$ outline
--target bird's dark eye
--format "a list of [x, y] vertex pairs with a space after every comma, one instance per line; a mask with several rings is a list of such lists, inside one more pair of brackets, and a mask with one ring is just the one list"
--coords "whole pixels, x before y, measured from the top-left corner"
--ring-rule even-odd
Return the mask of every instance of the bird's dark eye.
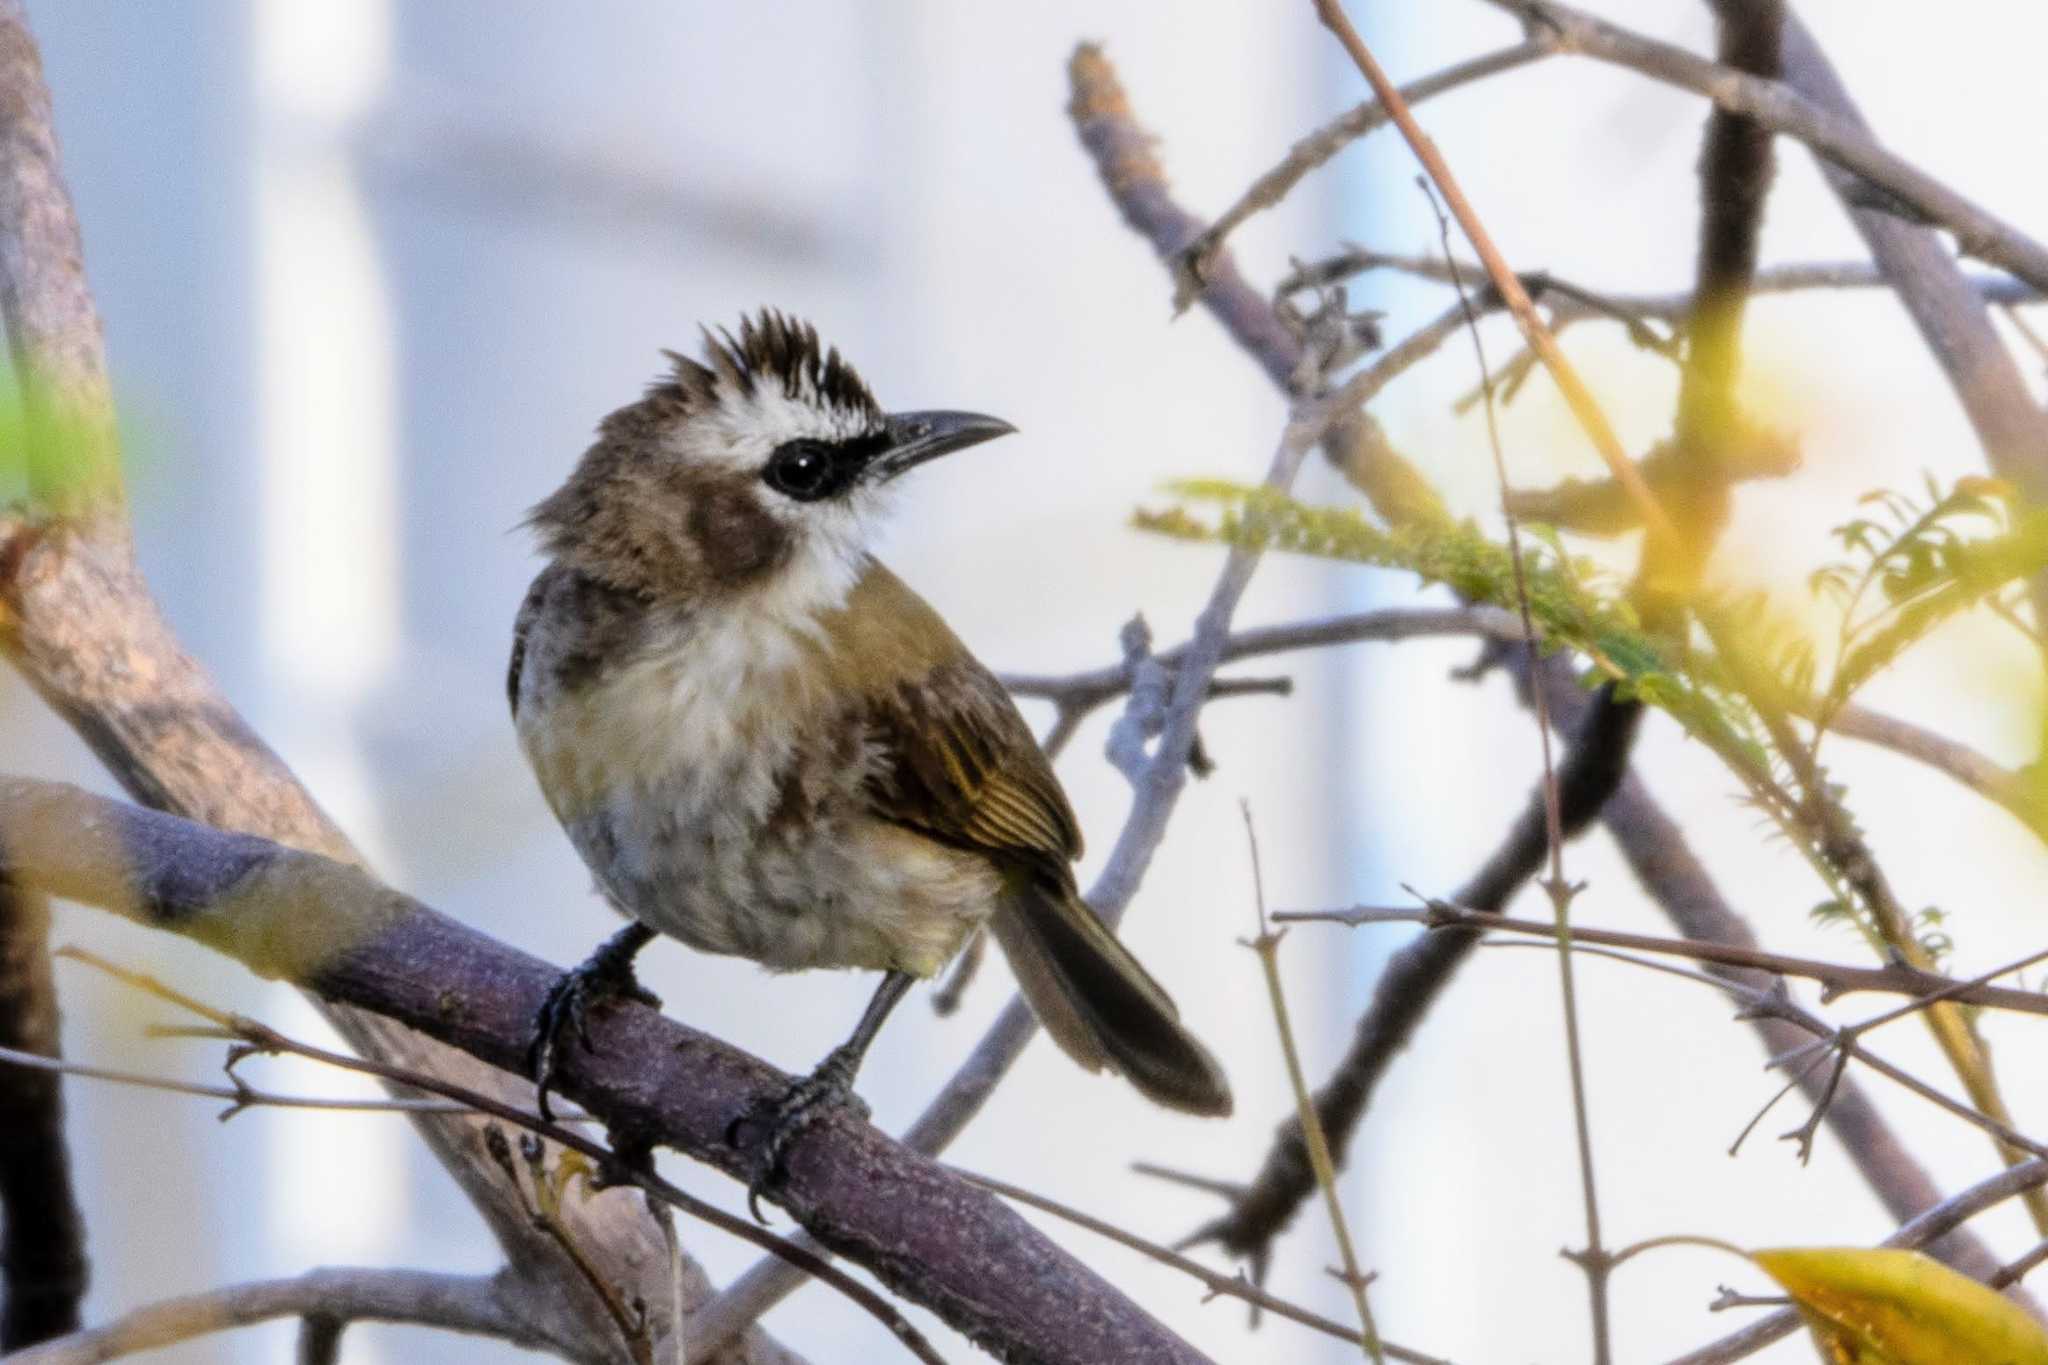
[[763, 472], [764, 481], [777, 491], [798, 501], [814, 501], [832, 492], [838, 480], [832, 451], [822, 443], [810, 440], [796, 440], [779, 447], [770, 458]]

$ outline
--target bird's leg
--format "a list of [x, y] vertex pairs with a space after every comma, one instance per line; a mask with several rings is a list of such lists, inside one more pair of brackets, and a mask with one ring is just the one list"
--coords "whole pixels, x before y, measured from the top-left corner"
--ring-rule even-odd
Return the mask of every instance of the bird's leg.
[[571, 1031], [586, 1051], [591, 1048], [586, 1016], [591, 1007], [614, 999], [633, 999], [658, 1009], [661, 1001], [638, 984], [632, 968], [633, 957], [655, 937], [655, 931], [635, 920], [605, 941], [583, 963], [563, 974], [554, 984], [536, 1016], [534, 1037], [527, 1054], [528, 1072], [538, 1087], [538, 1107], [543, 1118], [553, 1120], [548, 1094], [557, 1071], [561, 1044]]
[[756, 1174], [749, 1187], [749, 1207], [756, 1220], [765, 1222], [758, 1207], [759, 1197], [784, 1177], [783, 1160], [801, 1133], [835, 1107], [850, 1106], [865, 1118], [868, 1108], [854, 1093], [852, 1087], [864, 1056], [890, 1014], [917, 978], [907, 972], [887, 971], [849, 1039], [826, 1056], [810, 1074], [796, 1082], [776, 1100], [757, 1108], [731, 1126], [727, 1139], [737, 1147], [743, 1127], [759, 1133], [751, 1142], [756, 1162]]

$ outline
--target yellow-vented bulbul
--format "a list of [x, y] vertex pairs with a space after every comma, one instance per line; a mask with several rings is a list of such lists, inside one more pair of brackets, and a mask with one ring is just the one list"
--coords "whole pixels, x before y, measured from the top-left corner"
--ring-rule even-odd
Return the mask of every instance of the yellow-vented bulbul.
[[634, 921], [559, 985], [540, 1023], [534, 1062], [545, 1087], [559, 1035], [598, 994], [634, 991], [630, 958], [658, 932], [779, 971], [828, 966], [886, 973], [856, 1032], [768, 1117], [764, 1177], [820, 1102], [847, 1097], [864, 1050], [912, 980], [934, 975], [981, 925], [994, 932], [1035, 1012], [1064, 1051], [1089, 1070], [1112, 1067], [1158, 1103], [1202, 1115], [1230, 1112], [1228, 1083], [1206, 1049], [1179, 1023], [1174, 1003], [1079, 897], [1071, 868], [1082, 838], [1060, 784], [1004, 689], [919, 596], [867, 552], [895, 478], [926, 461], [1012, 431], [1004, 421], [964, 412], [884, 413], [853, 369], [806, 324], [766, 311], [731, 334], [706, 335], [703, 364], [671, 353], [672, 368], [638, 401], [611, 414], [565, 484], [531, 514], [548, 559], [517, 619], [508, 686], [520, 741], [549, 803], [610, 903]]

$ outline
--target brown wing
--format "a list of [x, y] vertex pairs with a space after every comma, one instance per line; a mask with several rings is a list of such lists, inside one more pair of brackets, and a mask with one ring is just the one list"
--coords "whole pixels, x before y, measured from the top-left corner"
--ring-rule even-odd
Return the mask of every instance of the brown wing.
[[512, 647], [507, 671], [506, 688], [510, 709], [515, 719], [518, 713], [522, 674], [526, 658], [530, 631], [548, 590], [550, 575], [556, 571], [551, 566], [536, 577], [523, 600], [515, 621]]
[[943, 664], [870, 701], [866, 725], [887, 760], [868, 788], [875, 813], [949, 845], [976, 849], [1026, 862], [1065, 881], [1072, 877], [1068, 864], [1082, 853], [1082, 839], [1074, 813], [1033, 735], [996, 679], [970, 658]]

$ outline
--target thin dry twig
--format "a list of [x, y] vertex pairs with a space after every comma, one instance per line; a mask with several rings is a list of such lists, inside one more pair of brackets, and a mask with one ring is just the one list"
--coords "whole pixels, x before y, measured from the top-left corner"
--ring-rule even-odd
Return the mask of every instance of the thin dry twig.
[[1404, 136], [1485, 268], [1487, 275], [1563, 394], [1568, 406], [1618, 483], [1626, 490], [1645, 524], [1654, 535], [1673, 536], [1676, 529], [1632, 462], [1583, 381], [1545, 328], [1530, 297], [1490, 237], [1431, 140], [1424, 133], [1335, 0], [1314, 0], [1317, 15], [1342, 43]]
[[504, 1275], [454, 1275], [402, 1269], [333, 1267], [288, 1278], [242, 1284], [166, 1300], [131, 1311], [102, 1326], [69, 1335], [7, 1358], [10, 1365], [91, 1365], [173, 1345], [205, 1335], [279, 1318], [316, 1318], [337, 1324], [360, 1321], [399, 1323], [484, 1336], [534, 1350], [551, 1350], [553, 1343], [531, 1332], [509, 1303], [517, 1291]]
[[398, 1097], [367, 1099], [285, 1094], [257, 1089], [236, 1078], [233, 1085], [211, 1085], [53, 1058], [9, 1048], [0, 1048], [0, 1066], [52, 1073], [174, 1094], [221, 1100], [229, 1107], [216, 1116], [225, 1121], [248, 1109], [269, 1107], [332, 1112], [390, 1113], [472, 1113], [471, 1108], [446, 1099], [413, 1099]]
[[[1227, 661], [1351, 643], [1398, 642], [1414, 639], [1477, 636], [1505, 643], [1526, 639], [1514, 614], [1488, 605], [1445, 608], [1393, 607], [1236, 631], [1227, 639], [1223, 657]], [[2024, 776], [1968, 745], [1903, 718], [1851, 703], [1835, 714], [1829, 732], [1882, 748], [1931, 768], [2008, 811], [2035, 833], [2048, 836], [2048, 817]], [[1094, 710], [1128, 693], [1134, 676], [1128, 664], [1115, 664], [1065, 675], [1003, 674], [1003, 681], [1016, 695], [1050, 700], [1076, 727]], [[1177, 666], [1187, 647], [1183, 644], [1151, 656], [1169, 670]], [[1527, 504], [1519, 496], [1511, 500], [1518, 516], [1526, 516]], [[1279, 683], [1275, 680], [1243, 680], [1248, 684]]]
[[[1520, 278], [1533, 297], [1553, 309], [1607, 318], [1625, 325], [1650, 320], [1683, 324], [1695, 310], [1694, 290], [1642, 293], [1595, 289], [1544, 270], [1520, 272]], [[1364, 272], [1387, 270], [1440, 284], [1449, 284], [1451, 269], [1440, 256], [1386, 251], [1355, 244], [1332, 256], [1299, 268], [1276, 285], [1276, 293], [1337, 283]], [[1756, 269], [1746, 292], [1749, 297], [1807, 292], [1895, 288], [1891, 279], [1872, 261], [1798, 261]], [[2043, 303], [2045, 292], [2009, 275], [1981, 273], [1963, 277], [1966, 287], [1986, 304], [2009, 307]], [[1475, 263], [1459, 263], [1460, 270], [1470, 277], [1484, 272]]]
[[[1113, 1241], [1201, 1281], [1212, 1297], [1231, 1297], [1309, 1327], [1325, 1335], [1356, 1345], [1365, 1346], [1363, 1334], [1276, 1296], [1241, 1276], [1225, 1275], [1175, 1251], [1054, 1199], [990, 1177], [953, 1168], [965, 1179], [1006, 1198], [1036, 1208]], [[1384, 1340], [1381, 1344], [1387, 1357], [1411, 1365], [1451, 1365], [1447, 1362]], [[1176, 1178], [1175, 1173], [1154, 1172]]]
[[2048, 1260], [2048, 1240], [2043, 1240], [2028, 1252], [2000, 1269], [1986, 1284], [1994, 1290], [2002, 1290], [2019, 1282], [2034, 1269]]
[[1953, 233], [1960, 253], [2000, 267], [2037, 288], [2048, 289], [2048, 248], [1875, 142], [1861, 128], [1778, 81], [1756, 77], [1707, 60], [1678, 47], [1639, 35], [1553, 0], [1487, 0], [1547, 34], [1566, 51], [1625, 67], [1664, 83], [1692, 91], [1775, 132], [1797, 139], [1826, 161], [1863, 179], [1926, 220]]
[[[656, 1174], [645, 1152], [620, 1154], [561, 1123], [429, 1074], [304, 1043], [249, 1017], [216, 1009], [146, 973], [130, 970], [84, 950], [68, 949], [65, 955], [95, 968], [136, 989], [197, 1015], [232, 1042], [225, 1068], [234, 1080], [236, 1066], [249, 1055], [290, 1055], [447, 1099], [472, 1112], [487, 1115], [581, 1155], [594, 1163], [605, 1185], [631, 1184], [670, 1207], [793, 1262], [808, 1275], [829, 1284], [879, 1322], [915, 1356], [931, 1365], [944, 1365], [928, 1341], [893, 1305], [817, 1254], [797, 1246], [751, 1221], [696, 1198]], [[565, 1254], [582, 1255], [573, 1240], [561, 1235], [559, 1218], [543, 1219], [563, 1242]], [[652, 1347], [643, 1330], [625, 1330], [625, 1338]], [[596, 1268], [585, 1266], [586, 1275], [597, 1276]]]
[[1542, 803], [1550, 874], [1538, 882], [1553, 905], [1563, 1027], [1587, 1240], [1584, 1248], [1564, 1253], [1586, 1274], [1595, 1363], [1605, 1365], [1612, 1355], [1608, 1294], [1612, 1263], [1604, 1248], [1573, 970], [1570, 908], [1577, 891], [1564, 876], [1563, 851], [1566, 838], [1561, 790], [1552, 754], [1550, 715], [1527, 588], [1518, 522], [1509, 503], [1509, 484], [1494, 399], [1494, 382], [1473, 310], [1452, 254], [1448, 221], [1424, 181], [1418, 181], [1436, 214], [1444, 257], [1452, 272], [1452, 285], [1465, 316], [1483, 391], [1487, 435], [1506, 527], [1518, 612], [1523, 632], [1530, 706], [1539, 741]]
[[[1182, 251], [1175, 265], [1175, 312], [1184, 311], [1207, 285], [1209, 265], [1231, 233], [1254, 214], [1278, 205], [1302, 179], [1353, 142], [1388, 123], [1386, 107], [1377, 99], [1363, 102], [1294, 144], [1280, 163], [1253, 181], [1240, 197]], [[1548, 40], [1537, 37], [1457, 64], [1403, 86], [1400, 93], [1409, 105], [1419, 104], [1435, 96], [1539, 60], [1554, 51]]]
[[[1756, 936], [1728, 905], [1687, 846], [1684, 833], [1622, 764], [1602, 762], [1602, 756], [1626, 753], [1625, 733], [1636, 710], [1600, 704], [1597, 743], [1574, 747], [1566, 782], [1583, 751], [1588, 775], [1612, 770], [1621, 785], [1597, 808], [1650, 896], [1686, 933], [1709, 940], [1753, 945]], [[1105, 188], [1129, 225], [1168, 262], [1203, 226], [1174, 200], [1157, 161], [1156, 139], [1136, 123], [1114, 70], [1098, 49], [1084, 45], [1071, 67], [1075, 90], [1074, 116], [1103, 176]], [[1431, 935], [1393, 957], [1349, 1052], [1318, 1098], [1325, 1124], [1342, 1148], [1378, 1076], [1404, 1043], [1466, 953], [1449, 935]], [[1877, 1111], [1849, 1083], [1828, 1116], [1859, 1170], [1890, 1211], [1903, 1220], [1939, 1201], [1941, 1193]], [[1425, 524], [1446, 515], [1440, 496], [1414, 466], [1394, 453], [1377, 425], [1362, 417], [1339, 438], [1326, 440], [1325, 454], [1391, 524]], [[1257, 1181], [1237, 1187], [1232, 1216], [1203, 1230], [1236, 1252], [1258, 1256], [1312, 1186], [1292, 1120], [1283, 1126]], [[1230, 268], [1216, 271], [1202, 302], [1230, 336], [1277, 386], [1285, 387], [1299, 357], [1298, 343], [1277, 324], [1270, 307]], [[1542, 837], [1540, 823], [1502, 846], [1462, 899], [1470, 903], [1511, 893], [1533, 872]], [[1937, 1254], [1960, 1268], [1986, 1274], [1996, 1265], [1980, 1241], [1961, 1229], [1940, 1243]], [[1791, 1024], [1761, 1017], [1752, 1023], [1774, 1050]]]
[[1384, 1365], [1385, 1354], [1369, 1304], [1368, 1288], [1371, 1280], [1358, 1261], [1338, 1193], [1335, 1164], [1307, 1084], [1290, 1019], [1278, 963], [1278, 948], [1286, 931], [1275, 932], [1269, 927], [1257, 839], [1249, 803], [1240, 803], [1252, 862], [1257, 934], [1247, 945], [1259, 959], [1309, 1159], [1326, 1209], [1342, 1263], [1340, 1279], [1349, 1290], [1362, 1330], [1362, 1347], [1367, 1357]]
[[[1829, 999], [1859, 991], [1909, 995], [1920, 1001], [1951, 1000], [1967, 1005], [2040, 1015], [2048, 1013], [2048, 993], [1989, 986], [1989, 981], [2048, 957], [2048, 950], [2005, 965], [1977, 979], [1959, 980], [1896, 963], [1877, 968], [1830, 962], [1692, 938], [1668, 938], [1577, 925], [1571, 932], [1581, 942], [1813, 980], [1821, 984]], [[1329, 923], [1353, 926], [1388, 923], [1414, 923], [1437, 930], [1476, 930], [1554, 939], [1558, 930], [1551, 922], [1513, 918], [1430, 897], [1421, 908], [1359, 906], [1342, 910], [1276, 911], [1272, 918], [1279, 923]]]

